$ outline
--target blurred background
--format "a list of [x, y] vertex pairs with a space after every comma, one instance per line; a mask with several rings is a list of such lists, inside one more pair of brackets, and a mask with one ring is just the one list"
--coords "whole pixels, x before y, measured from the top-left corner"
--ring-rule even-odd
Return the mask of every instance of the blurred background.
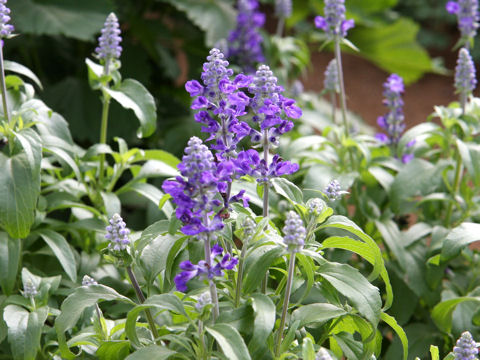
[[[135, 131], [137, 124], [132, 114], [121, 110], [117, 104], [113, 105], [109, 135], [122, 137], [134, 144], [142, 141], [144, 146], [165, 148], [174, 153], [181, 154], [187, 138], [199, 131], [190, 115], [190, 98], [184, 89], [184, 83], [190, 79], [199, 79], [202, 65], [212, 46], [221, 44], [235, 25], [236, 13], [234, 0], [9, 0], [13, 23], [19, 36], [9, 40], [5, 49], [5, 58], [26, 65], [36, 73], [44, 85], [38, 95], [52, 108], [66, 118], [77, 141], [86, 146], [98, 140], [101, 106], [98, 94], [89, 89], [85, 58], [92, 57], [98, 36], [107, 15], [113, 10], [119, 18], [123, 35], [122, 76], [135, 78], [143, 83], [156, 98], [158, 111], [158, 131], [152, 137], [142, 140], [136, 138]], [[457, 55], [453, 48], [459, 36], [456, 26], [456, 18], [445, 11], [445, 0], [346, 0], [347, 17], [355, 20], [356, 25], [347, 38], [361, 50], [357, 52], [345, 47], [344, 59], [345, 79], [349, 109], [356, 113], [367, 123], [375, 126], [377, 117], [386, 111], [382, 103], [382, 85], [389, 74], [394, 72], [402, 76], [407, 84], [405, 96], [405, 113], [408, 126], [424, 121], [433, 110], [433, 105], [445, 105], [455, 99], [452, 75]], [[323, 73], [333, 54], [328, 46], [320, 50], [324, 35], [314, 27], [313, 20], [316, 15], [323, 14], [323, 0], [293, 0], [293, 14], [286, 22], [286, 29], [282, 38], [273, 36], [278, 21], [274, 13], [274, 0], [261, 0], [260, 11], [266, 14], [266, 25], [261, 31], [264, 38], [263, 47], [268, 64], [279, 72], [281, 81], [288, 88], [296, 78], [303, 83], [306, 91], [320, 92], [323, 87]], [[480, 51], [473, 52], [475, 59], [480, 59]]]

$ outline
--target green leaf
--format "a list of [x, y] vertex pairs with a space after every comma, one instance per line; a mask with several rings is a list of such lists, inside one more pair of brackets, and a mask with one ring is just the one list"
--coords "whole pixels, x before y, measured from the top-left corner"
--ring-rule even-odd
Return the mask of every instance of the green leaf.
[[343, 309], [334, 305], [326, 303], [315, 303], [313, 304], [304, 305], [296, 309], [292, 314], [291, 322], [299, 321], [299, 328], [313, 323], [322, 323], [327, 321], [331, 319], [340, 317], [348, 313]]
[[302, 359], [305, 360], [315, 360], [316, 356], [314, 346], [311, 338], [307, 337], [306, 336], [303, 340], [302, 349]]
[[139, 349], [132, 354], [128, 356], [125, 360], [165, 360], [176, 353], [176, 352], [165, 347], [160, 346], [156, 345], [149, 345], [151, 346], [144, 347]]
[[441, 257], [441, 261], [445, 262], [452, 259], [458, 255], [466, 246], [473, 242], [480, 240], [480, 224], [475, 223], [471, 223], [465, 222], [450, 231], [444, 241], [442, 248]]
[[286, 179], [282, 178], [274, 178], [271, 182], [276, 192], [284, 197], [288, 200], [295, 203], [303, 203], [303, 195], [301, 190], [294, 184]]
[[326, 262], [318, 267], [319, 274], [335, 288], [339, 292], [346, 297], [371, 324], [376, 327], [380, 319], [382, 302], [380, 296], [379, 289], [368, 282], [358, 270], [348, 265], [344, 264], [332, 263]]
[[170, 3], [179, 10], [184, 11], [189, 19], [196, 25], [206, 33], [206, 45], [210, 47], [214, 45], [220, 40], [228, 37], [229, 31], [233, 28], [236, 21], [236, 15], [234, 10], [230, 4], [223, 0], [162, 0]]
[[440, 360], [439, 350], [437, 346], [432, 345], [430, 346], [431, 360]]
[[76, 270], [76, 263], [75, 258], [73, 252], [65, 238], [60, 234], [49, 229], [42, 229], [35, 232], [36, 234], [40, 235], [50, 248], [53, 252], [59, 261], [65, 271], [69, 277], [72, 281], [76, 282], [77, 277]]
[[25, 66], [15, 62], [6, 60], [4, 62], [4, 66], [5, 70], [14, 72], [25, 76], [34, 81], [40, 89], [43, 89], [42, 85], [40, 81], [36, 75], [29, 69]]
[[112, 10], [111, 6], [107, 0], [84, 0], [80, 2], [75, 0], [50, 0], [46, 1], [22, 0], [17, 0], [9, 3], [8, 5], [15, 16], [15, 27], [17, 31], [24, 34], [47, 35], [63, 35], [80, 40], [89, 41], [93, 39], [94, 35], [100, 31], [108, 14]]
[[4, 308], [3, 317], [8, 327], [8, 340], [11, 346], [13, 359], [17, 360], [34, 360], [38, 351], [40, 348], [40, 339], [43, 326], [48, 314], [48, 307], [43, 307], [31, 312], [17, 305], [9, 305]]
[[269, 297], [263, 294], [255, 294], [251, 296], [252, 303], [252, 307], [254, 311], [255, 317], [253, 325], [254, 328], [252, 337], [248, 345], [249, 352], [254, 359], [256, 359], [268, 353], [267, 340], [273, 329], [275, 324], [275, 305]]
[[61, 308], [61, 313], [57, 318], [55, 322], [55, 326], [57, 333], [60, 348], [62, 356], [69, 359], [74, 357], [75, 355], [70, 352], [65, 342], [65, 332], [73, 327], [76, 323], [85, 309], [96, 304], [99, 301], [104, 300], [109, 301], [116, 300], [124, 302], [131, 305], [136, 305], [129, 299], [119, 294], [112, 288], [102, 285], [92, 285], [87, 287], [83, 286], [76, 288], [73, 293], [68, 296], [63, 302]]
[[22, 143], [27, 151], [8, 157], [0, 153], [0, 191], [0, 224], [8, 233], [13, 238], [24, 238], [30, 233], [30, 227], [34, 221], [34, 213], [40, 191], [40, 168], [41, 148], [36, 142], [32, 141], [27, 143], [31, 146], [27, 147]]
[[154, 203], [156, 207], [157, 205], [159, 208], [163, 199], [165, 202], [161, 208], [164, 213], [169, 217], [173, 211], [173, 207], [166, 197], [164, 200], [165, 194], [156, 187], [150, 184], [141, 182], [132, 181], [128, 183], [117, 191], [117, 195], [132, 191], [140, 195]]
[[251, 360], [247, 347], [241, 336], [235, 328], [228, 324], [217, 324], [211, 327], [206, 327], [206, 331], [212, 335], [215, 339], [221, 348], [226, 357], [230, 360]]
[[431, 313], [431, 316], [434, 322], [439, 329], [446, 333], [451, 333], [452, 323], [452, 314], [458, 304], [465, 302], [469, 302], [473, 301], [476, 302], [480, 302], [480, 297], [459, 297], [440, 302], [434, 307]]
[[105, 89], [105, 91], [121, 105], [125, 108], [133, 110], [141, 125], [137, 131], [137, 137], [148, 137], [155, 131], [157, 118], [155, 101], [153, 97], [141, 83], [133, 79], [125, 79], [120, 85], [114, 89]]
[[245, 267], [245, 273], [246, 275], [244, 279], [242, 289], [244, 293], [249, 293], [254, 291], [258, 287], [270, 265], [282, 255], [284, 251], [284, 249], [278, 246], [261, 246], [253, 251], [248, 255]]
[[121, 212], [121, 204], [120, 200], [117, 196], [117, 195], [113, 193], [109, 193], [101, 192], [101, 196], [103, 201], [108, 218], [111, 218], [115, 213], [120, 214]]
[[129, 354], [130, 350], [130, 345], [129, 341], [123, 340], [111, 340], [109, 341], [103, 341], [97, 349], [96, 354], [99, 360], [123, 360]]
[[457, 146], [463, 162], [469, 174], [473, 180], [474, 184], [478, 186], [480, 183], [480, 146], [476, 144], [466, 143], [462, 142], [460, 139], [456, 139]]
[[427, 52], [416, 41], [417, 34], [419, 30], [419, 26], [411, 20], [406, 18], [401, 18], [391, 24], [383, 24], [372, 27], [359, 27], [349, 35], [349, 39], [358, 47], [363, 55], [377, 65], [388, 72], [396, 73], [402, 77], [407, 84], [415, 81], [421, 77], [424, 73], [432, 70], [432, 62]]
[[407, 360], [408, 356], [408, 340], [405, 331], [401, 328], [403, 327], [399, 326], [395, 318], [383, 312], [382, 312], [381, 316], [381, 320], [385, 322], [393, 329], [400, 339], [403, 349], [403, 360]]
[[162, 161], [156, 160], [149, 160], [142, 166], [136, 178], [137, 179], [156, 177], [174, 177], [179, 175], [179, 172], [176, 167], [173, 167], [166, 163]]
[[18, 271], [21, 254], [21, 241], [18, 239], [11, 239], [6, 232], [0, 232], [0, 285], [4, 294], [11, 295], [14, 288]]

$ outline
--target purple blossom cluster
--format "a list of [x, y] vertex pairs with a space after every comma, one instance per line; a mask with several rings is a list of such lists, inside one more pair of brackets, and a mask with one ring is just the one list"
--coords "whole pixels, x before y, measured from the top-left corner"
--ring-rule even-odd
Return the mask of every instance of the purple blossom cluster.
[[447, 1], [446, 8], [448, 12], [457, 16], [458, 22], [458, 27], [460, 31], [462, 38], [467, 39], [472, 39], [476, 36], [480, 18], [478, 8], [478, 0], [459, 0], [455, 1]]
[[120, 43], [122, 39], [120, 35], [119, 23], [117, 18], [114, 13], [110, 13], [107, 18], [101, 31], [101, 35], [98, 40], [99, 44], [95, 50], [97, 59], [103, 60], [107, 63], [111, 60], [120, 58], [122, 50]]
[[465, 98], [472, 93], [475, 88], [477, 84], [476, 75], [476, 71], [474, 63], [467, 48], [461, 48], [459, 52], [457, 63], [455, 70], [455, 86], [457, 93], [458, 93]]
[[265, 15], [258, 11], [258, 0], [238, 0], [237, 9], [238, 7], [237, 23], [235, 29], [231, 31], [228, 37], [228, 46], [227, 57], [241, 67], [245, 73], [250, 73], [255, 72], [256, 64], [264, 61], [262, 46], [263, 39], [258, 30], [265, 24]]
[[0, 38], [9, 37], [14, 30], [14, 26], [8, 23], [11, 19], [9, 15], [10, 13], [10, 9], [6, 6], [7, 0], [0, 0]]
[[239, 121], [239, 117], [245, 115], [250, 99], [241, 89], [247, 87], [253, 81], [251, 77], [239, 74], [232, 80], [234, 70], [228, 69], [229, 64], [220, 50], [213, 48], [204, 64], [201, 76], [203, 85], [196, 80], [188, 81], [185, 86], [190, 95], [195, 98], [191, 107], [195, 110], [199, 110], [195, 115], [195, 120], [202, 124], [202, 132], [210, 134], [206, 141], [213, 141], [211, 147], [221, 159], [233, 158], [237, 155], [236, 151], [237, 143], [250, 133], [250, 127], [245, 121]]
[[[389, 145], [396, 149], [400, 138], [405, 129], [405, 126], [403, 110], [403, 102], [402, 95], [404, 91], [404, 85], [403, 80], [398, 74], [391, 74], [384, 84], [384, 105], [386, 105], [389, 111], [383, 116], [378, 117], [377, 124], [387, 132], [385, 133], [380, 133], [375, 136], [380, 141]], [[409, 162], [413, 157], [412, 153], [407, 153], [402, 156], [402, 161], [405, 163]], [[415, 140], [413, 140], [406, 145], [407, 152], [415, 143]]]
[[348, 30], [352, 29], [355, 24], [353, 19], [346, 20], [345, 13], [346, 11], [344, 3], [344, 0], [325, 0], [324, 17], [318, 15], [315, 19], [315, 23], [316, 27], [325, 31], [327, 35], [330, 39], [339, 38], [346, 38]]
[[[175, 276], [174, 281], [176, 286], [179, 291], [187, 291], [187, 282], [196, 277], [201, 280], [210, 280], [216, 277], [220, 277], [224, 275], [224, 270], [232, 270], [237, 265], [238, 261], [237, 259], [232, 257], [228, 254], [223, 255], [223, 248], [217, 244], [213, 246], [211, 253], [211, 258], [216, 264], [209, 266], [207, 262], [203, 260], [199, 261], [196, 265], [187, 260], [182, 262], [180, 265], [182, 272]], [[220, 255], [221, 260], [217, 259]]]
[[476, 355], [478, 354], [478, 350], [477, 345], [469, 331], [465, 331], [457, 341], [455, 347], [453, 348], [453, 352], [455, 356], [455, 360], [477, 360], [478, 358]]
[[288, 249], [289, 252], [294, 253], [300, 252], [302, 250], [305, 243], [306, 231], [302, 220], [298, 214], [293, 211], [288, 211], [285, 223], [283, 230], [284, 234], [283, 240]]
[[106, 228], [106, 232], [105, 238], [111, 241], [108, 246], [112, 251], [120, 251], [125, 250], [130, 243], [129, 236], [130, 232], [122, 218], [119, 214], [114, 214], [110, 220], [109, 219], [109, 224]]

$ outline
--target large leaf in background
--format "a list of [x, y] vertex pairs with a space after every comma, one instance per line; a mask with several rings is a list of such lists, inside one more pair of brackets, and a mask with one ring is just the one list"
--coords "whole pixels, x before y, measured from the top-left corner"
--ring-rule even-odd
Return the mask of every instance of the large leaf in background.
[[12, 239], [4, 232], [0, 232], [0, 285], [3, 293], [10, 296], [14, 288], [20, 260], [21, 250], [21, 241], [18, 239]]
[[235, 360], [250, 360], [251, 358], [247, 348], [242, 337], [235, 328], [228, 324], [217, 324], [211, 327], [206, 327], [206, 331], [212, 335], [220, 346], [223, 352], [228, 359]]
[[401, 18], [392, 24], [370, 27], [359, 27], [349, 34], [349, 40], [353, 42], [360, 50], [362, 55], [386, 71], [396, 73], [401, 76], [407, 84], [418, 80], [425, 72], [432, 71], [432, 63], [428, 54], [416, 41], [419, 26], [409, 19]]
[[213, 46], [219, 40], [227, 38], [229, 31], [233, 28], [236, 21], [236, 13], [232, 6], [230, 1], [220, 0], [160, 0], [168, 2], [174, 6], [179, 10], [185, 12], [187, 16], [193, 23], [206, 32], [206, 44], [209, 46]]
[[93, 40], [94, 34], [99, 33], [109, 12], [113, 10], [109, 1], [105, 0], [16, 0], [8, 2], [8, 5], [15, 16], [12, 16], [12, 21], [17, 31], [21, 33], [26, 33], [40, 35], [63, 35], [77, 39], [88, 41]]
[[154, 98], [141, 83], [133, 79], [126, 79], [121, 84], [121, 85], [114, 90], [110, 89], [105, 89], [109, 94], [113, 98], [125, 108], [133, 110], [141, 125], [137, 132], [137, 137], [148, 137], [155, 131], [156, 125], [156, 107]]
[[17, 305], [9, 305], [4, 309], [3, 317], [8, 327], [8, 340], [11, 346], [13, 359], [17, 360], [34, 360], [38, 351], [40, 348], [40, 338], [43, 326], [48, 314], [48, 309], [43, 307], [31, 312]]
[[17, 134], [17, 139], [24, 151], [9, 157], [0, 152], [0, 196], [0, 224], [8, 233], [13, 238], [24, 238], [29, 234], [30, 228], [34, 221], [34, 212], [39, 194], [40, 190], [40, 174], [41, 148], [39, 139], [35, 132], [29, 128]]

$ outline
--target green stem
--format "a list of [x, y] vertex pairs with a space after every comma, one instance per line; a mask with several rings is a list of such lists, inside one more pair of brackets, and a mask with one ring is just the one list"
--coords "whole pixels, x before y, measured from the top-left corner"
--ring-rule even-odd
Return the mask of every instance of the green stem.
[[332, 120], [334, 124], [337, 124], [336, 113], [336, 95], [334, 91], [333, 90], [330, 94], [331, 99], [332, 115]]
[[[137, 297], [141, 304], [145, 302], [145, 298], [137, 280], [132, 270], [131, 266], [127, 266], [126, 269], [129, 277], [131, 281], [133, 287], [136, 293]], [[155, 341], [159, 336], [154, 320], [149, 308], [144, 309], [146, 316], [150, 329], [154, 337]]]
[[[214, 306], [213, 311], [214, 309], [213, 316], [213, 322], [215, 322], [219, 315], [219, 307], [217, 291], [215, 283], [212, 278], [208, 280], [212, 302]], [[209, 236], [206, 237], [208, 238], [204, 240], [205, 261], [206, 261], [208, 267], [212, 269], [211, 249], [210, 244], [210, 240]]]
[[460, 184], [462, 168], [462, 160], [459, 151], [457, 151], [456, 154], [456, 158], [455, 173], [454, 182], [452, 190], [453, 201], [449, 202], [445, 218], [445, 224], [444, 222], [445, 227], [449, 227], [450, 223], [450, 219], [452, 214], [453, 207], [454, 201], [455, 203], [455, 198], [458, 192]]
[[[269, 214], [269, 186], [268, 182], [265, 182], [263, 192], [263, 210], [262, 214], [264, 218], [268, 218]], [[263, 144], [264, 160], [267, 167], [268, 167], [269, 156], [269, 152], [268, 133], [265, 129], [263, 135], [264, 140]], [[268, 282], [269, 273], [268, 269], [262, 282], [261, 289], [263, 294], [267, 294], [266, 293]]]
[[342, 119], [346, 138], [349, 134], [349, 132], [347, 117], [346, 95], [343, 76], [342, 63], [340, 44], [340, 40], [337, 36], [334, 42], [335, 45], [334, 49], [337, 68], [339, 84], [340, 88], [340, 102], [342, 114]]
[[[103, 93], [103, 97], [102, 102], [103, 100], [102, 116], [101, 125], [100, 140], [100, 144], [106, 144], [107, 138], [108, 118], [110, 102], [111, 97], [104, 89]], [[102, 186], [104, 177], [104, 171], [105, 153], [100, 154], [99, 167], [100, 165], [99, 172], [99, 185]]]
[[285, 18], [282, 16], [280, 16], [280, 17], [277, 24], [276, 32], [276, 36], [278, 37], [282, 37], [284, 27], [285, 23]]
[[241, 290], [243, 279], [243, 273], [244, 261], [248, 245], [248, 242], [251, 236], [247, 236], [243, 244], [238, 266], [238, 276], [236, 285], [235, 300], [235, 307], [239, 307], [240, 303], [241, 294]]
[[4, 65], [3, 50], [4, 40], [0, 40], [0, 78], [2, 93], [2, 99], [4, 114], [4, 119], [7, 124], [10, 124], [10, 117], [8, 109], [7, 98], [7, 92], [5, 78]]
[[207, 360], [207, 349], [205, 343], [204, 333], [203, 326], [203, 321], [199, 320], [198, 328], [198, 332], [200, 344], [201, 354], [203, 360]]
[[276, 340], [275, 350], [275, 354], [278, 358], [279, 355], [280, 347], [283, 336], [284, 327], [285, 327], [286, 316], [288, 308], [294, 272], [295, 264], [296, 253], [292, 252], [290, 255], [290, 260], [289, 265], [287, 282], [285, 292], [284, 302], [283, 304], [282, 315], [279, 328], [278, 329]]

